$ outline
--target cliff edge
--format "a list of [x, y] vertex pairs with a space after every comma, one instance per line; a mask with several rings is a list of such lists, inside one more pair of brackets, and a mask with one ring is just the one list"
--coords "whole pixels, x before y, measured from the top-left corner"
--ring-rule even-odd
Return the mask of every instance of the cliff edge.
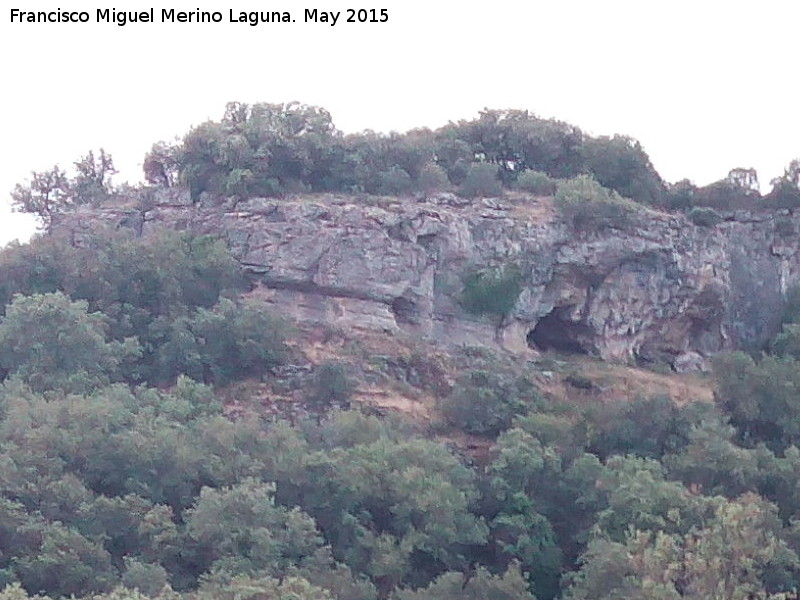
[[[696, 226], [681, 216], [645, 210], [623, 227], [581, 231], [562, 220], [548, 198], [517, 197], [468, 201], [447, 193], [419, 199], [364, 198], [324, 195], [277, 199], [256, 198], [237, 202], [206, 197], [194, 204], [185, 191], [167, 188], [108, 207], [83, 208], [54, 217], [52, 231], [68, 232], [76, 243], [98, 226], [129, 227], [143, 237], [163, 227], [225, 237], [237, 259], [255, 279], [253, 294], [276, 306], [276, 311], [291, 318], [348, 327], [390, 331], [403, 330], [444, 344], [497, 345], [518, 353], [552, 349], [584, 353], [610, 360], [669, 363], [679, 370], [704, 369], [705, 357], [720, 351], [761, 346], [777, 332], [786, 291], [800, 282], [800, 218], [787, 211], [729, 214], [715, 227]], [[465, 281], [476, 273], [501, 273], [513, 266], [518, 275], [513, 308], [505, 314], [474, 314], [464, 308]]]

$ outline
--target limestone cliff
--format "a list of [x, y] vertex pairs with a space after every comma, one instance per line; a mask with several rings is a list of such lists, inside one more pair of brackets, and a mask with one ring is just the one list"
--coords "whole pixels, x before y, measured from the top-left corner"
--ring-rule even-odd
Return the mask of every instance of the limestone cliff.
[[[141, 208], [82, 209], [55, 219], [53, 228], [70, 231], [78, 244], [85, 233], [102, 223], [131, 227], [144, 237], [161, 226], [223, 236], [258, 284], [254, 292], [287, 316], [342, 326], [392, 331], [403, 330], [449, 344], [498, 344], [517, 353], [551, 348], [578, 351], [618, 360], [667, 360], [680, 369], [702, 367], [703, 357], [721, 350], [759, 345], [776, 332], [786, 290], [800, 281], [800, 220], [787, 212], [731, 215], [716, 227], [697, 227], [681, 216], [645, 211], [631, 227], [579, 233], [562, 221], [545, 199], [520, 198], [465, 201], [447, 194], [421, 200], [366, 200], [331, 196], [215, 202], [208, 197], [193, 205], [184, 192], [167, 189]], [[512, 263], [522, 268], [523, 288], [512, 312], [501, 321], [469, 314], [459, 304], [465, 275], [479, 268], [501, 267]]]

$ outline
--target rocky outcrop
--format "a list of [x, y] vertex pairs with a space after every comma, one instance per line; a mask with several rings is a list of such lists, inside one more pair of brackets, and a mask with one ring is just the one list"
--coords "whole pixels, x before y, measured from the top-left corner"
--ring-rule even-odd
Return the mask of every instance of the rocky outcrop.
[[[682, 369], [702, 369], [703, 357], [725, 349], [758, 346], [777, 331], [786, 290], [800, 281], [800, 220], [786, 212], [730, 215], [717, 227], [698, 227], [679, 216], [645, 211], [627, 228], [577, 232], [558, 218], [546, 199], [483, 200], [470, 203], [446, 194], [422, 200], [383, 200], [320, 196], [281, 200], [256, 198], [236, 203], [205, 198], [194, 205], [182, 191], [166, 191], [137, 208], [82, 209], [53, 221], [56, 229], [69, 229], [77, 240], [102, 222], [133, 228], [143, 236], [163, 227], [224, 236], [237, 258], [258, 282], [254, 293], [290, 317], [342, 326], [408, 332], [448, 344], [498, 344], [517, 353], [551, 348], [583, 352], [614, 360], [667, 360]], [[511, 313], [502, 319], [468, 314], [460, 304], [465, 276], [477, 269], [500, 269], [514, 263], [522, 273], [522, 290]]]

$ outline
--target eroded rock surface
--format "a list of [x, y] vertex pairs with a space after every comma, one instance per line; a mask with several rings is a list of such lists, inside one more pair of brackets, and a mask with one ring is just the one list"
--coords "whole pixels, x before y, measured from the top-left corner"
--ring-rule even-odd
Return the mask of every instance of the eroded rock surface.
[[[544, 199], [486, 200], [467, 204], [450, 195], [372, 205], [349, 198], [320, 196], [282, 200], [256, 198], [236, 203], [205, 198], [194, 206], [178, 191], [166, 191], [138, 209], [84, 209], [60, 217], [53, 226], [71, 231], [76, 239], [101, 223], [131, 227], [144, 237], [162, 226], [222, 236], [258, 283], [254, 293], [290, 317], [348, 327], [407, 331], [448, 344], [498, 344], [517, 353], [551, 348], [588, 353], [614, 360], [667, 360], [684, 369], [702, 368], [704, 357], [724, 349], [758, 346], [777, 331], [786, 290], [800, 281], [800, 220], [786, 212], [732, 215], [717, 227], [698, 227], [678, 216], [645, 211], [633, 227], [579, 233], [559, 219]], [[503, 319], [470, 315], [459, 304], [465, 275], [475, 269], [501, 267], [515, 263], [523, 273], [523, 289], [512, 312]]]

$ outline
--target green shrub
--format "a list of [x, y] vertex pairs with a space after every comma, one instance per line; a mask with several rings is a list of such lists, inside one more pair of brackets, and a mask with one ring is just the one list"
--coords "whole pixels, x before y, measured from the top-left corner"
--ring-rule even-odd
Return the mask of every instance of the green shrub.
[[662, 198], [661, 205], [669, 211], [681, 211], [690, 208], [694, 203], [694, 198], [698, 188], [692, 182], [687, 179], [683, 179], [673, 184], [668, 185], [665, 193]]
[[800, 358], [800, 324], [792, 323], [783, 324], [782, 330], [776, 337], [772, 345], [772, 353], [780, 357], [791, 357], [795, 359]]
[[775, 209], [780, 209], [784, 208], [793, 209], [800, 207], [800, 191], [796, 187], [785, 186], [776, 186], [773, 190], [765, 199], [764, 206]]
[[469, 273], [464, 280], [464, 285], [461, 296], [461, 305], [469, 313], [480, 315], [494, 315], [502, 318], [511, 312], [522, 290], [522, 273], [518, 265], [512, 264], [501, 269], [489, 270], [479, 270]]
[[589, 449], [592, 453], [603, 459], [615, 454], [648, 457], [660, 459], [667, 453], [679, 451], [688, 444], [691, 429], [705, 419], [713, 419], [718, 409], [712, 404], [701, 402], [690, 403], [685, 406], [679, 406], [667, 395], [652, 396], [611, 400], [594, 404], [586, 409], [585, 417], [587, 422]]
[[255, 178], [253, 172], [249, 169], [233, 169], [228, 175], [225, 181], [224, 191], [227, 195], [238, 196], [244, 198], [249, 197], [253, 192], [255, 185], [254, 180]]
[[509, 427], [514, 417], [523, 413], [539, 399], [538, 390], [530, 381], [524, 378], [513, 380], [506, 376], [482, 370], [476, 370], [458, 382], [451, 394], [440, 401], [439, 409], [443, 419], [447, 424], [469, 433], [484, 435], [496, 435]]
[[339, 363], [324, 363], [316, 369], [310, 386], [306, 394], [306, 402], [316, 408], [328, 407], [334, 404], [342, 408], [349, 408], [349, 401], [355, 386], [348, 376], [343, 365]]
[[426, 193], [430, 193], [444, 191], [451, 187], [447, 174], [443, 168], [435, 163], [430, 162], [426, 164], [421, 170], [418, 178], [417, 185], [419, 190]]
[[285, 328], [281, 322], [273, 318], [263, 305], [253, 302], [245, 302], [239, 305], [223, 297], [211, 310], [200, 308], [192, 316], [176, 319], [166, 327], [164, 342], [157, 349], [157, 359], [161, 380], [167, 380], [182, 374], [202, 382], [223, 385], [237, 378], [258, 375], [282, 362], [286, 353], [285, 340]]
[[722, 217], [717, 211], [712, 208], [706, 207], [694, 207], [687, 213], [687, 217], [696, 225], [702, 227], [714, 227], [722, 221]]
[[566, 220], [579, 230], [600, 230], [608, 228], [623, 228], [631, 224], [633, 215], [641, 208], [633, 202], [622, 197], [618, 194], [603, 187], [589, 175], [580, 175], [571, 179], [557, 182], [555, 197], [556, 205]]
[[693, 196], [693, 205], [717, 208], [721, 210], [734, 210], [738, 208], [745, 208], [752, 207], [752, 199], [746, 193], [738, 187], [725, 180], [721, 180], [697, 189]]
[[520, 190], [533, 194], [543, 196], [552, 196], [556, 190], [556, 180], [542, 172], [529, 170], [522, 173], [517, 179], [515, 187]]
[[379, 178], [380, 182], [379, 189], [380, 193], [388, 195], [401, 195], [410, 193], [414, 188], [414, 183], [408, 173], [403, 169], [397, 166], [392, 166], [386, 171], [380, 173]]
[[502, 194], [502, 185], [499, 178], [499, 170], [497, 166], [489, 163], [473, 163], [468, 169], [466, 176], [459, 189], [461, 195], [469, 198], [498, 196]]

